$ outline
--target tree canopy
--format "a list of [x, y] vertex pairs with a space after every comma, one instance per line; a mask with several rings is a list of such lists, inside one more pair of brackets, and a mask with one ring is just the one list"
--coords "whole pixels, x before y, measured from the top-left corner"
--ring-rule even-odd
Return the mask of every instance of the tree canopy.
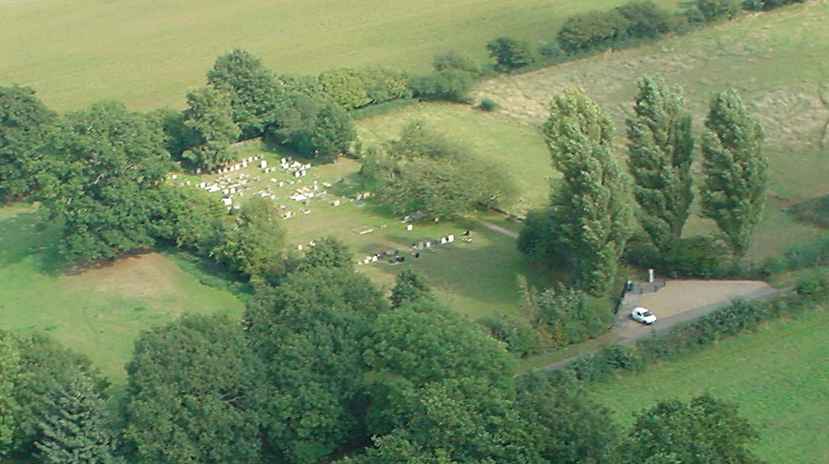
[[737, 256], [741, 257], [747, 253], [754, 229], [761, 219], [765, 208], [768, 179], [768, 162], [763, 152], [764, 136], [762, 127], [748, 111], [736, 91], [728, 90], [719, 94], [712, 100], [705, 126], [702, 142], [704, 186], [702, 193], [703, 214], [717, 223], [727, 242]]
[[270, 274], [278, 274], [284, 263], [285, 233], [281, 226], [278, 206], [271, 201], [260, 198], [254, 198], [247, 201], [235, 216], [233, 222], [222, 229], [222, 235], [217, 246], [213, 250], [213, 254], [231, 269], [249, 276], [257, 278], [265, 278]]
[[184, 125], [191, 129], [194, 135], [193, 146], [184, 152], [182, 156], [191, 163], [193, 167], [205, 170], [212, 170], [234, 159], [234, 155], [229, 149], [231, 144], [238, 139], [240, 131], [232, 116], [233, 107], [231, 97], [223, 91], [208, 87], [189, 92], [187, 96], [188, 107], [184, 113]]
[[339, 154], [345, 153], [356, 138], [356, 132], [350, 115], [336, 103], [317, 97], [297, 93], [288, 97], [280, 110], [276, 123], [269, 131], [268, 135], [271, 141], [291, 147], [301, 154], [319, 159], [323, 161], [334, 161]]

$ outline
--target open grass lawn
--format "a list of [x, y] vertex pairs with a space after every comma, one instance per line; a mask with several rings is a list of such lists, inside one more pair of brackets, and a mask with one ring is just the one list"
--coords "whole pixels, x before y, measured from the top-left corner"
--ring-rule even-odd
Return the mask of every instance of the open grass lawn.
[[707, 391], [719, 398], [737, 403], [743, 416], [749, 419], [760, 432], [761, 440], [752, 448], [769, 463], [818, 464], [829, 462], [829, 430], [826, 423], [829, 410], [829, 346], [825, 332], [829, 324], [829, 311], [825, 308], [791, 320], [774, 321], [756, 332], [725, 340], [704, 351], [653, 367], [638, 375], [625, 375], [614, 381], [590, 388], [594, 397], [615, 412], [626, 426], [631, 424], [635, 413], [664, 399], [677, 398], [684, 400]]
[[[795, 204], [829, 193], [829, 136], [823, 131], [829, 119], [829, 41], [829, 3], [819, 1], [782, 9], [771, 13], [746, 16], [734, 21], [633, 49], [613, 52], [517, 76], [504, 76], [483, 83], [475, 93], [477, 98], [490, 97], [501, 106], [500, 114], [531, 124], [539, 124], [546, 118], [548, 101], [568, 87], [581, 87], [611, 113], [616, 121], [620, 157], [624, 152], [624, 116], [630, 110], [638, 78], [647, 74], [658, 75], [685, 88], [690, 108], [695, 115], [697, 128], [701, 128], [710, 98], [716, 91], [736, 86], [753, 112], [761, 119], [767, 134], [767, 152], [770, 161], [771, 181], [769, 210], [757, 233], [751, 255], [760, 258], [776, 254], [793, 244], [816, 236], [820, 231], [812, 225], [797, 222], [782, 211]], [[693, 217], [686, 231], [692, 233], [714, 231], [713, 224]]]
[[74, 275], [64, 275], [56, 270], [54, 251], [56, 236], [54, 228], [43, 228], [37, 213], [27, 208], [0, 208], [0, 300], [0, 328], [21, 331], [46, 331], [67, 346], [87, 355], [111, 378], [120, 382], [125, 376], [124, 365], [129, 359], [136, 336], [146, 328], [172, 320], [185, 312], [203, 312], [228, 311], [232, 314], [240, 314], [243, 306], [240, 300], [227, 290], [207, 286], [201, 283], [210, 277], [187, 264], [178, 265], [179, 258], [158, 253], [124, 259], [111, 266], [105, 266]]
[[[13, 0], [0, 2], [0, 57], [0, 83], [17, 82], [35, 87], [48, 104], [58, 110], [74, 109], [99, 99], [119, 99], [134, 108], [143, 109], [183, 104], [186, 89], [203, 84], [205, 73], [217, 56], [235, 47], [251, 50], [278, 72], [313, 73], [341, 66], [386, 65], [417, 71], [427, 70], [435, 53], [452, 48], [468, 51], [481, 61], [486, 60], [485, 42], [504, 34], [536, 42], [553, 37], [562, 21], [574, 13], [614, 7], [625, 0], [340, 0], [230, 0], [134, 0], [126, 3], [103, 0]], [[657, 0], [673, 8], [678, 0]]]

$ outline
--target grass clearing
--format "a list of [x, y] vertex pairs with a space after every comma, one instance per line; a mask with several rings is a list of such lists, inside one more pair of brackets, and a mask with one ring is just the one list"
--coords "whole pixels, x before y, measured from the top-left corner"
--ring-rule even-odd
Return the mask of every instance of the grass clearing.
[[124, 365], [130, 356], [136, 336], [144, 329], [173, 320], [185, 312], [213, 313], [220, 310], [240, 315], [243, 305], [238, 297], [224, 289], [210, 287], [201, 283], [202, 277], [194, 270], [185, 270], [177, 264], [177, 257], [155, 253], [127, 258], [74, 275], [64, 275], [55, 269], [54, 247], [57, 236], [54, 227], [45, 227], [37, 213], [30, 208], [10, 207], [0, 209], [0, 239], [5, 244], [0, 251], [0, 328], [21, 331], [46, 331], [67, 346], [85, 354], [112, 379], [119, 383], [125, 376]]
[[764, 326], [756, 332], [724, 340], [701, 352], [657, 365], [638, 375], [624, 375], [611, 382], [590, 387], [592, 395], [609, 408], [628, 426], [632, 423], [634, 414], [664, 399], [678, 398], [684, 400], [706, 392], [739, 405], [741, 414], [752, 422], [761, 434], [761, 440], [753, 447], [766, 462], [808, 464], [821, 464], [829, 461], [829, 445], [826, 427], [826, 413], [829, 409], [829, 368], [829, 346], [826, 342], [826, 328], [829, 323], [829, 311], [824, 309], [807, 313], [795, 319], [775, 321]]
[[[110, 2], [106, 0], [0, 1], [0, 16], [4, 21], [0, 33], [0, 83], [15, 82], [35, 87], [48, 105], [63, 112], [102, 99], [118, 99], [137, 109], [183, 105], [185, 90], [203, 84], [206, 72], [217, 56], [233, 48], [245, 48], [258, 55], [277, 72], [312, 73], [343, 66], [386, 65], [413, 71], [427, 70], [435, 53], [451, 48], [467, 51], [482, 62], [486, 59], [485, 42], [504, 34], [534, 42], [552, 38], [566, 17], [589, 10], [613, 8], [626, 0], [524, 0], [502, 1], [476, 0], [417, 0], [351, 0], [343, 3], [324, 0], [238, 0], [234, 1], [204, 0]], [[678, 0], [657, 0], [661, 4], [674, 8]]]

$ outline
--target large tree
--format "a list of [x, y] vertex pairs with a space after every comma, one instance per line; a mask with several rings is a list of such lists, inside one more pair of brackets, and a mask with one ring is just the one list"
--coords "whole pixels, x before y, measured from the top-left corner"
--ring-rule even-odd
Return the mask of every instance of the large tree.
[[628, 178], [613, 158], [612, 136], [613, 126], [609, 116], [595, 103], [580, 90], [572, 90], [554, 98], [550, 108], [550, 116], [542, 129], [552, 156], [553, 166], [564, 175], [553, 195], [552, 206], [554, 229], [549, 232], [556, 235], [576, 273], [577, 280], [582, 287], [597, 295], [605, 293], [614, 281], [620, 257], [631, 232], [630, 186]]
[[211, 170], [234, 159], [234, 155], [229, 148], [239, 137], [239, 128], [232, 118], [232, 109], [230, 96], [222, 90], [208, 87], [192, 91], [187, 95], [188, 107], [184, 113], [185, 120], [184, 125], [193, 131], [195, 141], [192, 146], [181, 155], [196, 168]]
[[761, 219], [765, 208], [768, 178], [768, 161], [763, 153], [764, 135], [761, 125], [748, 111], [736, 91], [728, 90], [719, 94], [712, 100], [702, 143], [704, 184], [702, 195], [703, 214], [716, 222], [734, 253], [740, 258], [749, 250], [754, 229]]
[[152, 196], [147, 192], [158, 188], [171, 166], [170, 156], [165, 147], [165, 136], [157, 119], [128, 111], [123, 105], [116, 103], [99, 103], [86, 110], [66, 115], [57, 126], [47, 148], [52, 156], [52, 165], [48, 171], [48, 179], [40, 193], [51, 216], [63, 223], [62, 254], [71, 261], [88, 262], [118, 257], [126, 252], [154, 245], [150, 224], [154, 206]]
[[213, 249], [214, 256], [234, 270], [257, 279], [263, 278], [273, 274], [278, 274], [284, 263], [285, 234], [280, 224], [279, 209], [272, 201], [260, 198], [254, 198], [245, 203], [230, 225], [225, 226], [218, 245]]
[[344, 109], [334, 102], [322, 98], [296, 93], [287, 98], [281, 107], [275, 125], [269, 130], [268, 135], [273, 142], [286, 145], [304, 155], [312, 157], [325, 161], [334, 161], [339, 154], [345, 153], [356, 138], [356, 131], [351, 117]]
[[38, 425], [43, 437], [35, 443], [40, 461], [45, 464], [111, 464], [115, 462], [116, 439], [112, 423], [108, 415], [106, 402], [94, 380], [82, 371], [72, 372], [67, 382], [57, 387], [46, 396], [44, 404], [39, 405], [43, 416]]
[[281, 87], [272, 72], [263, 64], [259, 58], [244, 50], [236, 49], [219, 57], [207, 75], [209, 84], [213, 87], [230, 95], [233, 120], [241, 130], [241, 136], [246, 139], [261, 135], [267, 126], [273, 122], [274, 113], [282, 92]]
[[240, 323], [226, 316], [187, 315], [178, 321], [143, 333], [136, 342], [133, 358], [128, 365], [128, 384], [125, 409], [128, 424], [124, 436], [137, 462], [159, 464], [260, 463], [259, 414], [255, 406], [258, 367]]
[[48, 129], [57, 117], [35, 96], [35, 91], [25, 87], [13, 86], [9, 87], [0, 87], [0, 203], [27, 195], [34, 190], [38, 171], [43, 168], [40, 162], [44, 153], [41, 149], [45, 142]]
[[757, 433], [748, 421], [739, 416], [736, 406], [718, 400], [708, 395], [693, 398], [689, 403], [673, 400], [660, 402], [655, 406], [641, 413], [637, 418], [630, 432], [620, 447], [620, 460], [621, 464], [660, 463], [702, 464], [717, 463], [742, 464], [758, 464], [762, 462], [747, 448], [757, 437]]
[[245, 323], [251, 343], [264, 364], [266, 392], [258, 409], [263, 413], [265, 443], [279, 462], [305, 464], [317, 463], [339, 449], [364, 439], [360, 431], [365, 367], [362, 361], [362, 340], [366, 337], [372, 320], [388, 307], [381, 292], [364, 276], [349, 268], [312, 267], [306, 270], [291, 273], [274, 288], [260, 288], [248, 305], [245, 315]]
[[673, 243], [681, 238], [683, 228], [689, 216], [693, 197], [692, 185], [693, 175], [691, 168], [694, 156], [694, 141], [691, 115], [685, 109], [686, 105], [680, 88], [670, 88], [657, 79], [646, 77], [639, 81], [639, 92], [635, 100], [633, 116], [627, 119], [628, 150], [628, 164], [635, 183], [634, 196], [640, 207], [640, 222], [655, 244], [663, 251], [669, 249]]

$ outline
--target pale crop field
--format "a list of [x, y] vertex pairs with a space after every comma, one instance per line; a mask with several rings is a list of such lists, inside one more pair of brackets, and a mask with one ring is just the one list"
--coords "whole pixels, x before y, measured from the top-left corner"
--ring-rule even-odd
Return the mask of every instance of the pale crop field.
[[[482, 61], [486, 59], [485, 42], [505, 34], [537, 43], [554, 37], [563, 19], [578, 12], [615, 7], [625, 0], [287, 0], [136, 0], [115, 2], [108, 0], [24, 0], [0, 2], [0, 86], [14, 82], [34, 87], [51, 107], [61, 111], [75, 109], [100, 99], [117, 99], [137, 109], [182, 105], [186, 90], [203, 84], [205, 74], [217, 56], [236, 47], [247, 49], [263, 58], [264, 62], [279, 73], [312, 73], [343, 66], [386, 65], [412, 71], [427, 71], [435, 53], [452, 48], [465, 51]], [[674, 7], [678, 0], [658, 0], [663, 5]]]

